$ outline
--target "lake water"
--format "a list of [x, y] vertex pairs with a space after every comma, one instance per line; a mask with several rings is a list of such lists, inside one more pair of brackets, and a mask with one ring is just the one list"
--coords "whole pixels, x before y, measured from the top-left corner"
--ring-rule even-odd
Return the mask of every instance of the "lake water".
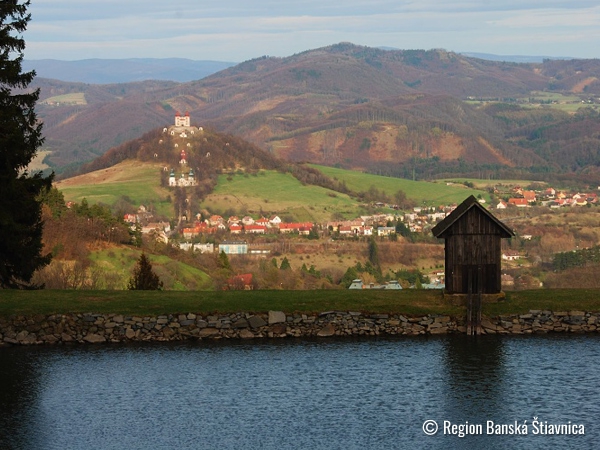
[[[459, 336], [382, 339], [228, 341], [165, 344], [0, 348], [0, 449], [418, 449], [555, 449], [600, 448], [600, 368], [600, 336], [558, 335], [553, 336], [485, 336], [474, 338]], [[569, 434], [549, 435], [550, 424], [567, 424]], [[547, 427], [532, 424], [535, 417]]]

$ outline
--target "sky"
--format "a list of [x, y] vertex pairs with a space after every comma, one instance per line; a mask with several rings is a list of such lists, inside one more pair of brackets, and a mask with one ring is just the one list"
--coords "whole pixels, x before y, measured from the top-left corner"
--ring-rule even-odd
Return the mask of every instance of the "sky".
[[373, 47], [388, 47], [400, 49], [426, 49], [439, 48], [456, 52], [474, 52], [491, 54], [587, 58], [600, 58], [600, 2], [596, 0], [439, 0], [350, 0], [338, 1], [312, 0], [223, 0], [210, 2], [203, 0], [31, 0], [29, 11], [32, 17], [24, 36], [26, 42], [25, 59], [45, 59], [76, 60], [93, 58], [112, 59], [135, 58], [181, 58], [235, 62], [240, 62], [266, 55], [282, 57], [342, 42]]

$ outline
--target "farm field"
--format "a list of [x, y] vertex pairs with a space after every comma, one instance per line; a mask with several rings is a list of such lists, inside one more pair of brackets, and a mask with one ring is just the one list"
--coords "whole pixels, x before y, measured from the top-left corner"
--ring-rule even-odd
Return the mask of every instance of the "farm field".
[[404, 191], [407, 197], [414, 200], [420, 205], [437, 206], [444, 204], [461, 203], [468, 195], [480, 196], [489, 202], [489, 194], [483, 190], [471, 189], [461, 185], [448, 186], [444, 183], [419, 181], [415, 181], [404, 179], [381, 176], [317, 165], [310, 165], [328, 176], [345, 182], [349, 189], [357, 192], [366, 191], [372, 186], [384, 191], [391, 197], [399, 190]]
[[66, 201], [81, 202], [84, 198], [91, 204], [101, 203], [111, 205], [121, 198], [126, 197], [135, 205], [154, 205], [156, 212], [162, 216], [173, 217], [173, 205], [166, 199], [172, 194], [169, 190], [160, 186], [159, 172], [161, 168], [160, 165], [131, 160], [127, 160], [112, 167], [63, 180], [56, 183], [56, 187], [63, 193]]
[[[491, 179], [463, 178], [445, 178], [440, 180], [438, 182], [449, 183], [453, 183], [459, 185], [463, 185], [465, 182], [472, 183], [475, 189], [484, 190], [490, 187], [499, 186], [505, 186], [512, 187], [517, 186], [526, 187], [534, 182], [530, 180], [513, 180]], [[537, 181], [534, 183], [541, 184], [548, 184], [546, 183]]]
[[[535, 109], [552, 109], [561, 111], [572, 114], [576, 112], [579, 108], [586, 107], [590, 107], [597, 110], [599, 105], [582, 103], [582, 97], [575, 95], [566, 95], [556, 92], [552, 92], [532, 91], [529, 96], [515, 99], [511, 103], [515, 103], [524, 108]], [[466, 103], [473, 105], [480, 105], [494, 103], [507, 103], [506, 101], [478, 100], [466, 100]]]
[[328, 221], [335, 212], [351, 219], [361, 214], [358, 203], [347, 195], [335, 192], [318, 186], [304, 185], [290, 174], [273, 171], [262, 171], [257, 176], [239, 175], [220, 175], [215, 191], [202, 202], [201, 206], [211, 211], [218, 211], [222, 212], [229, 210], [268, 214], [289, 215], [298, 221]]
[[77, 93], [72, 93], [50, 97], [46, 99], [41, 102], [42, 104], [55, 105], [59, 104], [80, 105], [87, 105], [87, 101], [83, 92]]

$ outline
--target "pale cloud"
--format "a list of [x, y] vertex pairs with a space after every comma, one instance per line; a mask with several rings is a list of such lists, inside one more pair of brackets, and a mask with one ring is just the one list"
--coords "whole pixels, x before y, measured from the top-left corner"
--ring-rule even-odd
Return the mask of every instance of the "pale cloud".
[[595, 0], [507, 0], [503, 1], [467, 0], [458, 1], [440, 0], [350, 0], [333, 3], [320, 0], [300, 0], [293, 2], [282, 0], [227, 0], [209, 3], [196, 0], [181, 0], [176, 2], [128, 0], [79, 0], [75, 8], [73, 0], [34, 0], [30, 7], [32, 18], [25, 36], [27, 47], [25, 55], [27, 59], [53, 58], [58, 59], [153, 57], [182, 57], [231, 61], [242, 61], [263, 55], [286, 56], [310, 49], [345, 41], [361, 45], [406, 48], [444, 48], [454, 51], [474, 51], [501, 54], [530, 54], [556, 56], [598, 57], [597, 33], [600, 23], [600, 8]]
[[585, 27], [596, 27], [600, 26], [600, 7], [589, 8], [572, 11], [567, 11], [555, 9], [549, 10], [535, 10], [523, 11], [518, 14], [503, 19], [487, 22], [497, 27], [520, 28], [528, 28], [532, 27], [537, 28], [572, 27], [576, 30]]

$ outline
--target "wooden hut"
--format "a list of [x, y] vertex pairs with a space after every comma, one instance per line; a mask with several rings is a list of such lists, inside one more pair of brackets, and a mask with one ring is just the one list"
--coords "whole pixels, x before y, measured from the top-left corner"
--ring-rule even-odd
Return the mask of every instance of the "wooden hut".
[[488, 210], [481, 205], [474, 196], [470, 196], [445, 218], [432, 229], [433, 236], [445, 239], [445, 284], [447, 292], [453, 294], [495, 294], [501, 292], [501, 239], [514, 236], [514, 232], [491, 214]]

